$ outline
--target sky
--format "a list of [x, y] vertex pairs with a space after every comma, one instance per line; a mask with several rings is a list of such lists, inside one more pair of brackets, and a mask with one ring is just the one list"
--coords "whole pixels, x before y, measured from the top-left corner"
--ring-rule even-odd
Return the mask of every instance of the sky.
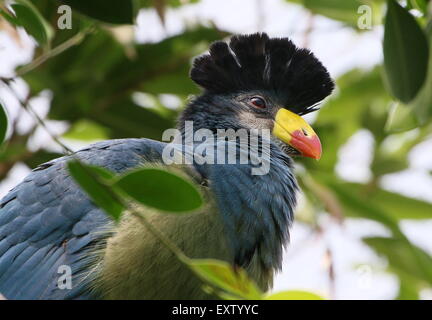
[[[305, 39], [305, 30], [310, 27], [310, 15], [302, 7], [279, 0], [234, 0], [228, 1], [202, 0], [197, 4], [184, 6], [179, 9], [168, 9], [164, 28], [153, 10], [144, 10], [139, 14], [136, 27], [118, 30], [125, 37], [134, 36], [137, 42], [154, 42], [178, 33], [197, 22], [215, 23], [219, 28], [235, 33], [250, 33], [263, 30], [271, 36], [289, 36], [299, 46], [307, 45], [329, 70], [334, 78], [355, 67], [370, 68], [382, 60], [382, 50], [381, 45], [383, 30], [379, 27], [372, 31], [359, 34], [347, 27], [343, 27], [338, 23], [320, 16], [314, 16], [312, 32]], [[359, 240], [365, 236], [385, 236], [390, 233], [379, 224], [372, 221], [346, 219], [342, 225], [336, 223], [327, 216], [322, 214], [322, 222], [325, 232], [320, 235], [312, 234], [308, 227], [296, 221], [291, 234], [291, 242], [285, 253], [283, 271], [276, 277], [274, 290], [301, 289], [311, 290], [327, 297], [338, 299], [390, 299], [396, 295], [398, 288], [397, 278], [385, 272], [386, 261], [376, 255]], [[387, 189], [428, 201], [432, 200], [432, 180], [428, 172], [432, 170], [432, 139], [416, 147], [409, 156], [410, 168], [401, 173], [386, 176], [382, 185]], [[362, 130], [353, 136], [340, 152], [337, 173], [343, 178], [350, 181], [368, 181], [370, 158], [373, 139], [369, 132]], [[19, 47], [5, 33], [0, 31], [0, 76], [12, 76], [14, 67], [31, 59], [34, 47], [33, 40], [20, 31], [22, 43]], [[427, 222], [403, 221], [401, 227], [412, 241], [432, 254], [432, 220]], [[19, 163], [12, 171], [9, 178], [0, 185], [0, 197], [29, 173], [29, 168]], [[58, 148], [41, 128], [29, 143], [33, 148], [44, 147], [53, 149]], [[45, 117], [49, 109], [50, 93], [46, 91], [31, 103], [40, 116]], [[0, 99], [5, 103], [12, 119], [18, 114], [18, 103], [0, 86]], [[59, 135], [67, 129], [67, 124], [59, 121], [47, 121], [51, 131]], [[19, 129], [24, 132], [30, 128], [33, 120], [27, 115], [21, 115]], [[330, 282], [328, 274], [329, 249], [334, 265], [335, 280]], [[24, 81], [18, 81], [17, 90], [24, 95], [27, 89]], [[74, 150], [84, 145], [71, 141], [65, 141]], [[432, 292], [423, 292], [423, 298], [432, 298]], [[314, 115], [308, 119], [313, 122]]]

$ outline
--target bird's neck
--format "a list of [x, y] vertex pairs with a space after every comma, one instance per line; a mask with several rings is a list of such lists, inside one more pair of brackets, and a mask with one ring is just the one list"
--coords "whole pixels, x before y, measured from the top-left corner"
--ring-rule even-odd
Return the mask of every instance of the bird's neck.
[[177, 125], [177, 128], [184, 136], [186, 129], [185, 125], [192, 122], [194, 131], [197, 131], [203, 129], [209, 130], [215, 133], [219, 130], [223, 129], [228, 130], [228, 129], [235, 130], [242, 129], [236, 121], [228, 121], [227, 118], [235, 119], [235, 115], [228, 108], [221, 108], [216, 106], [217, 102], [214, 96], [205, 93], [192, 99], [180, 115]]
[[[236, 131], [240, 129], [222, 121], [224, 115], [219, 115], [214, 112], [205, 112], [211, 109], [210, 101], [204, 96], [192, 101], [180, 117], [178, 126], [184, 144], [188, 135], [194, 137], [201, 129], [205, 129], [209, 135], [213, 137], [212, 142], [215, 148], [202, 148], [202, 139], [193, 139], [191, 151], [195, 154], [205, 149], [207, 153], [216, 150], [213, 159], [224, 159], [222, 163], [215, 161], [211, 163], [193, 163], [199, 173], [208, 180], [225, 227], [226, 234], [235, 258], [235, 263], [244, 266], [248, 265], [256, 256], [264, 268], [270, 270], [281, 268], [283, 246], [289, 239], [289, 227], [293, 219], [293, 213], [296, 202], [297, 183], [293, 173], [292, 160], [269, 138], [260, 140], [267, 142], [266, 146], [259, 146], [256, 155], [260, 161], [253, 163], [251, 155], [251, 137], [250, 132], [246, 131], [247, 137], [246, 149], [244, 142], [237, 138], [230, 142], [223, 139], [219, 139], [217, 135], [218, 129], [232, 129]], [[235, 161], [229, 161], [229, 152], [235, 149]], [[241, 161], [242, 152], [247, 152], [246, 162]], [[192, 126], [188, 128], [187, 121], [193, 121]], [[258, 167], [262, 167], [261, 171], [253, 170]]]

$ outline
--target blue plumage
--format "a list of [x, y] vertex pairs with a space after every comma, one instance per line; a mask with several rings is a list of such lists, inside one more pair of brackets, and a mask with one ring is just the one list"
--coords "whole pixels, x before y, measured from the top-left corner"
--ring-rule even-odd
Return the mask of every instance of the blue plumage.
[[270, 171], [264, 175], [251, 175], [251, 164], [240, 164], [240, 160], [235, 164], [212, 164], [199, 166], [200, 173], [211, 181], [211, 188], [215, 195], [220, 213], [224, 222], [225, 229], [232, 245], [235, 255], [234, 261], [237, 265], [244, 266], [248, 264], [255, 252], [259, 252], [260, 262], [268, 269], [281, 268], [282, 256], [282, 244], [288, 241], [288, 229], [293, 219], [293, 212], [296, 202], [297, 185], [292, 170], [291, 159], [274, 145], [272, 145]]
[[[318, 158], [321, 152], [321, 145], [315, 133], [299, 115], [314, 111], [317, 103], [331, 92], [333, 84], [325, 68], [309, 51], [297, 49], [289, 39], [270, 39], [265, 34], [237, 36], [228, 45], [218, 42], [210, 47], [210, 53], [196, 59], [191, 72], [192, 79], [205, 89], [204, 93], [191, 101], [179, 119], [178, 128], [183, 138], [186, 134], [186, 121], [193, 121], [194, 132], [203, 128], [214, 135], [221, 129], [246, 131], [248, 142], [253, 129], [261, 129], [271, 131], [269, 155], [269, 171], [262, 175], [250, 174], [256, 165], [252, 162], [229, 164], [194, 164], [185, 170], [201, 187], [209, 200], [209, 205], [201, 212], [182, 216], [162, 215], [148, 211], [150, 221], [154, 224], [191, 257], [224, 259], [234, 265], [244, 267], [263, 290], [267, 290], [271, 285], [274, 272], [281, 268], [283, 247], [288, 241], [296, 199], [297, 184], [293, 174], [291, 156], [302, 154]], [[120, 225], [114, 225], [104, 212], [95, 206], [74, 182], [68, 173], [66, 163], [73, 157], [65, 156], [39, 166], [0, 201], [0, 293], [10, 299], [83, 299], [98, 298], [167, 299], [204, 298], [208, 297], [201, 289], [202, 283], [165, 248], [128, 214], [124, 214]], [[103, 167], [117, 174], [146, 164], [162, 163], [162, 153], [167, 144], [147, 139], [123, 139], [99, 142], [77, 152], [74, 156], [86, 163]], [[74, 286], [69, 290], [64, 290], [58, 286], [59, 270], [63, 266], [71, 266]], [[238, 150], [244, 147], [238, 140], [230, 141]]]
[[[72, 274], [80, 275], [91, 267], [91, 255], [96, 244], [104, 241], [108, 234], [97, 231], [111, 223], [104, 213], [93, 204], [71, 179], [65, 166], [70, 157], [62, 157], [37, 168], [2, 200], [0, 211], [0, 291], [7, 297], [13, 299], [41, 299], [98, 298], [87, 294], [92, 277], [81, 282], [76, 278], [79, 284], [71, 291], [57, 289], [58, 269], [62, 264], [72, 267]], [[283, 161], [291, 161], [276, 148], [281, 161], [273, 163], [269, 174], [262, 176], [250, 176], [250, 165], [201, 165], [196, 168], [202, 177], [209, 180], [218, 204], [232, 251], [234, 264], [246, 266], [256, 251], [260, 261], [267, 269], [281, 268], [282, 244], [288, 238], [288, 227], [292, 220], [296, 185], [293, 175]], [[77, 157], [90, 164], [99, 165], [118, 173], [149, 162], [161, 162], [162, 149], [166, 144], [146, 139], [125, 139], [101, 142], [75, 153]], [[281, 178], [287, 183], [275, 184]]]
[[[83, 268], [83, 258], [97, 241], [102, 241], [105, 234], [96, 231], [110, 222], [106, 215], [92, 203], [71, 179], [65, 166], [70, 157], [63, 157], [47, 163], [37, 168], [7, 195], [0, 203], [0, 293], [11, 299], [62, 299], [72, 295], [70, 291], [57, 289], [58, 269], [59, 265], [70, 265], [74, 274], [79, 274], [78, 269]], [[77, 157], [90, 164], [98, 165], [119, 173], [148, 161], [160, 160], [163, 143], [145, 139], [127, 139], [101, 142], [75, 153]], [[85, 293], [86, 282], [74, 289], [74, 295], [78, 297]]]

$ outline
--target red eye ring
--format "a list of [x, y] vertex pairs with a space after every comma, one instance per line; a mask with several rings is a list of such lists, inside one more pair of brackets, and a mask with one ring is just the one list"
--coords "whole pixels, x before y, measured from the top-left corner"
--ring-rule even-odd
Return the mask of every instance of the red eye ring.
[[250, 99], [250, 104], [255, 107], [257, 108], [264, 109], [266, 108], [266, 103], [264, 99], [258, 96], [255, 96]]

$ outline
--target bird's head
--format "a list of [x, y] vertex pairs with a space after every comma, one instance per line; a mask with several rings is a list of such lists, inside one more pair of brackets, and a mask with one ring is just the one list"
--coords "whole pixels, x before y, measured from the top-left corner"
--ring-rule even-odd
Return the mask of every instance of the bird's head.
[[222, 129], [268, 129], [284, 151], [290, 155], [301, 155], [318, 159], [321, 155], [321, 146], [319, 138], [311, 127], [301, 116], [317, 109], [317, 104], [332, 92], [334, 85], [327, 70], [309, 50], [297, 48], [288, 38], [269, 38], [264, 32], [250, 35], [240, 35], [232, 37], [228, 43], [217, 41], [211, 45], [208, 53], [196, 58], [190, 73], [191, 79], [204, 89], [203, 94], [192, 101], [182, 114], [180, 121], [180, 126], [187, 120], [194, 121], [194, 127], [213, 130]]

